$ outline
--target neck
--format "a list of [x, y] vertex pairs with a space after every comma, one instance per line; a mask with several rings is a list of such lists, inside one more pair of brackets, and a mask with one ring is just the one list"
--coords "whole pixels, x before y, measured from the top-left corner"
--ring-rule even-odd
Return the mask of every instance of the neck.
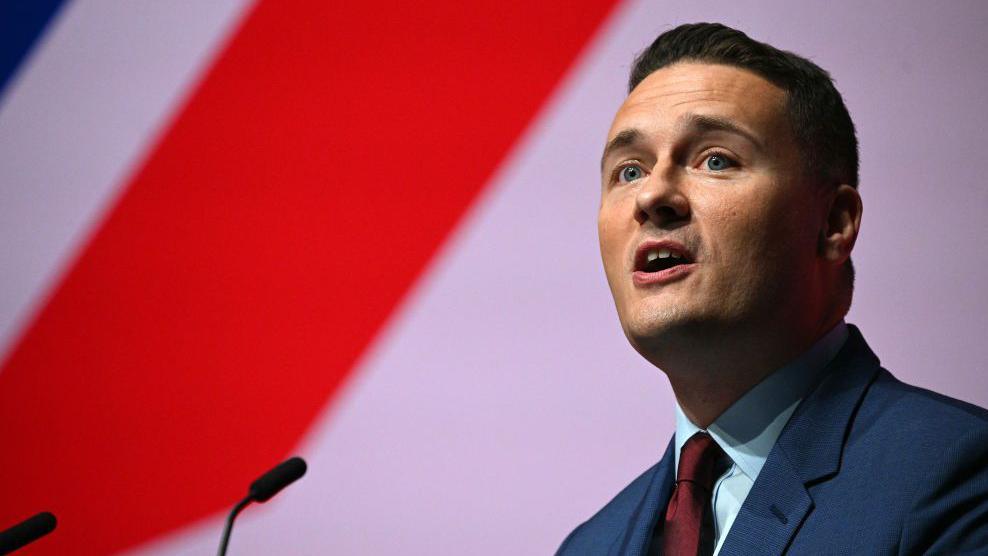
[[684, 413], [694, 424], [705, 429], [747, 392], [771, 374], [806, 351], [838, 323], [840, 317], [819, 322], [819, 326], [770, 329], [755, 327], [743, 327], [731, 334], [721, 331], [713, 335], [709, 333], [701, 335], [677, 334], [678, 338], [670, 338], [665, 344], [671, 348], [657, 350], [647, 358], [666, 373], [678, 402]]

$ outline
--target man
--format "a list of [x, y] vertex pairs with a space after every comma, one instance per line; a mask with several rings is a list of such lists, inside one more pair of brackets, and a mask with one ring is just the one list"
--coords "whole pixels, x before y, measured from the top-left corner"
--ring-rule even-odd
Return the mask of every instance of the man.
[[676, 397], [677, 430], [661, 461], [639, 477], [564, 541], [558, 554], [935, 554], [988, 553], [988, 411], [901, 383], [882, 367], [856, 328], [842, 321], [851, 304], [853, 277], [850, 255], [860, 227], [862, 206], [858, 191], [857, 145], [852, 121], [828, 74], [808, 60], [755, 41], [738, 31], [716, 24], [685, 25], [664, 33], [634, 62], [628, 96], [615, 117], [603, 155], [599, 236], [604, 267], [624, 332], [636, 351], [667, 374]]

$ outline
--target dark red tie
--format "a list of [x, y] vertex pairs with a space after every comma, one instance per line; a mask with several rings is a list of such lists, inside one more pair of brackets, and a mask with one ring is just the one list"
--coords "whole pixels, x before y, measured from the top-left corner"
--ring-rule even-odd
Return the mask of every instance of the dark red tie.
[[685, 443], [681, 451], [675, 488], [668, 505], [665, 518], [663, 533], [663, 554], [667, 556], [683, 556], [710, 555], [713, 551], [713, 513], [711, 501], [713, 485], [718, 475], [719, 463], [723, 458], [724, 453], [714, 440], [705, 432], [698, 432]]

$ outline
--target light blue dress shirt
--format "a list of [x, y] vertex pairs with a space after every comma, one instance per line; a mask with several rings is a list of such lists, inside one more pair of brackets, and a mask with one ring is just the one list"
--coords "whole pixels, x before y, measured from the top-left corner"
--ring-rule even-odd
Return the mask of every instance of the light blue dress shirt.
[[[712, 495], [712, 505], [715, 515], [715, 555], [719, 552], [727, 534], [782, 430], [802, 399], [843, 345], [848, 335], [847, 325], [842, 321], [801, 356], [770, 375], [746, 393], [732, 405], [706, 430], [730, 459], [731, 466], [715, 483]], [[676, 403], [675, 457], [677, 474], [681, 449], [688, 439], [702, 430], [689, 420]]]

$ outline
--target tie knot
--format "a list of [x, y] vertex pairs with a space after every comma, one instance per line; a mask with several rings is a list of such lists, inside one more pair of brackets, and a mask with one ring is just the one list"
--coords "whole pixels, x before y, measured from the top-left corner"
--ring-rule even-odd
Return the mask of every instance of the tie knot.
[[689, 481], [694, 483], [708, 491], [712, 490], [713, 484], [717, 475], [716, 470], [718, 462], [724, 453], [710, 435], [704, 432], [698, 432], [686, 441], [681, 451], [677, 477], [677, 482]]

